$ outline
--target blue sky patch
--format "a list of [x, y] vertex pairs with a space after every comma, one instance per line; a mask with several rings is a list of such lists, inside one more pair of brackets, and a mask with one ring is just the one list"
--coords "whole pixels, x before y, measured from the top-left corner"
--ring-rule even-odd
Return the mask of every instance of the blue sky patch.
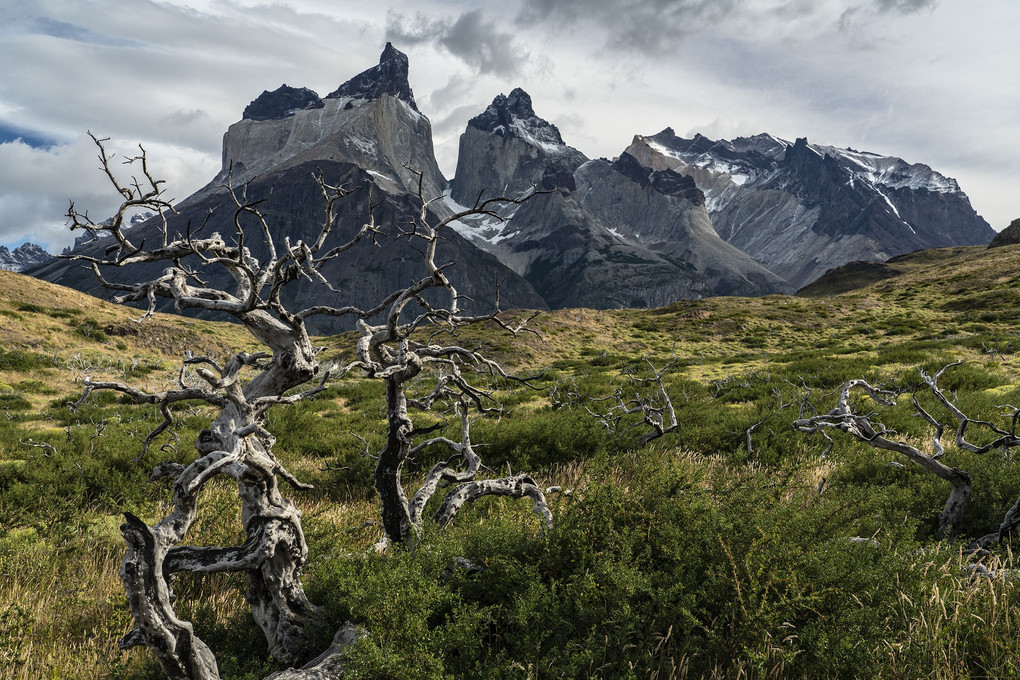
[[7, 143], [20, 139], [26, 144], [35, 148], [48, 148], [59, 143], [58, 140], [51, 138], [40, 132], [22, 128], [9, 124], [4, 121], [0, 120], [0, 143]]

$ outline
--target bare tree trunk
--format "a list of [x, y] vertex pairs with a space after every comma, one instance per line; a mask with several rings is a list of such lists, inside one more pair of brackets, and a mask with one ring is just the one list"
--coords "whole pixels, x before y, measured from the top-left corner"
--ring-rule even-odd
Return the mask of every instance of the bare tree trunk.
[[402, 474], [404, 465], [411, 449], [411, 434], [414, 428], [407, 411], [407, 401], [402, 384], [392, 377], [386, 380], [386, 408], [388, 424], [387, 441], [384, 449], [380, 453], [374, 475], [375, 488], [380, 496], [382, 524], [388, 540], [394, 543], [401, 543], [410, 538], [412, 526], [407, 497], [403, 487]]
[[[840, 429], [863, 443], [876, 448], [898, 452], [951, 485], [951, 491], [939, 516], [938, 535], [950, 537], [954, 535], [959, 526], [971, 494], [971, 480], [969, 474], [962, 470], [945, 465], [938, 460], [943, 450], [939, 438], [943, 429], [939, 425], [933, 440], [937, 455], [930, 455], [908, 443], [887, 438], [889, 431], [880, 423], [873, 422], [870, 416], [856, 413], [850, 401], [852, 391], [858, 388], [878, 403], [887, 406], [893, 405], [895, 394], [872, 386], [864, 380], [850, 380], [841, 387], [836, 407], [826, 414], [803, 417], [804, 405], [801, 410], [801, 417], [792, 424], [796, 430], [809, 433], [823, 432], [825, 428]], [[925, 419], [938, 425], [931, 416], [914, 401]]]

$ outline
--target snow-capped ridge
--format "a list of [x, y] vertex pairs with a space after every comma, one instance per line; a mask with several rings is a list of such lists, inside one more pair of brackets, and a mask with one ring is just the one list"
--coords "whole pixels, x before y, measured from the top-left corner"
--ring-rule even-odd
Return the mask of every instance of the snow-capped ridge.
[[628, 150], [641, 164], [657, 169], [670, 169], [693, 178], [703, 192], [713, 225], [723, 238], [768, 266], [774, 272], [801, 287], [829, 269], [852, 260], [879, 260], [921, 248], [988, 243], [994, 232], [974, 210], [956, 182], [925, 165], [866, 151], [812, 143], [803, 137], [791, 142], [767, 133], [727, 140], [712, 140], [698, 133], [691, 139], [680, 138], [669, 128], [649, 137], [637, 136]]
[[30, 242], [26, 242], [10, 251], [6, 246], [0, 246], [0, 270], [4, 270], [16, 272], [22, 272], [49, 261], [53, 259], [53, 255], [44, 250], [41, 246]]

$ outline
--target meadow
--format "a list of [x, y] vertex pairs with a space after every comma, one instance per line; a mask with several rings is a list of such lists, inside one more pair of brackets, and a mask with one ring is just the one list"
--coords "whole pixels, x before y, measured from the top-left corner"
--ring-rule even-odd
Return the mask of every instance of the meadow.
[[[498, 498], [474, 504], [444, 531], [428, 527], [412, 549], [372, 550], [381, 533], [369, 454], [381, 448], [386, 432], [382, 385], [348, 375], [312, 400], [275, 408], [268, 422], [281, 462], [315, 489], [287, 491], [301, 509], [310, 550], [304, 580], [311, 599], [326, 609], [323, 645], [337, 625], [351, 618], [368, 632], [347, 659], [351, 678], [1004, 678], [1020, 673], [1019, 570], [1008, 538], [983, 553], [965, 550], [970, 540], [994, 530], [1020, 495], [1020, 462], [1009, 449], [974, 455], [947, 444], [943, 461], [970, 473], [975, 488], [957, 537], [937, 537], [937, 519], [949, 486], [904, 458], [832, 432], [832, 445], [791, 425], [807, 409], [829, 411], [843, 382], [860, 377], [897, 390], [896, 406], [884, 407], [860, 396], [858, 406], [914, 446], [931, 452], [932, 426], [917, 415], [912, 393], [929, 413], [950, 423], [919, 377], [956, 361], [939, 383], [970, 416], [1010, 427], [1010, 406], [1020, 404], [1020, 246], [929, 250], [895, 260], [897, 276], [876, 281], [827, 278], [799, 297], [710, 298], [649, 310], [543, 312], [529, 324], [537, 333], [510, 337], [493, 324], [461, 330], [460, 344], [479, 348], [528, 382], [493, 382], [503, 413], [474, 421], [471, 434], [493, 475], [528, 469], [548, 493], [556, 525], [547, 532], [526, 504]], [[122, 653], [116, 642], [132, 625], [117, 572], [124, 545], [118, 529], [126, 510], [148, 521], [163, 516], [171, 494], [165, 482], [147, 482], [152, 467], [165, 459], [186, 463], [211, 412], [198, 402], [179, 409], [177, 424], [143, 453], [142, 441], [162, 421], [158, 410], [113, 393], [97, 393], [74, 412], [84, 375], [156, 388], [176, 380], [184, 352], [221, 356], [256, 344], [239, 326], [161, 314], [136, 324], [137, 312], [16, 274], [0, 272], [0, 678], [160, 678], [162, 673], [144, 648]], [[179, 609], [216, 652], [224, 678], [260, 678], [277, 669], [244, 603], [242, 578], [185, 576], [175, 581]], [[630, 376], [647, 377], [671, 363], [662, 380], [678, 416], [679, 428], [642, 446], [644, 427], [633, 415], [608, 424], [597, 416], [617, 390], [628, 399], [639, 388]], [[231, 544], [244, 539], [234, 491], [223, 482], [210, 485], [193, 538], [198, 545]], [[325, 360], [350, 357], [353, 335], [319, 338]], [[408, 472], [413, 483], [442, 455], [426, 448]]]

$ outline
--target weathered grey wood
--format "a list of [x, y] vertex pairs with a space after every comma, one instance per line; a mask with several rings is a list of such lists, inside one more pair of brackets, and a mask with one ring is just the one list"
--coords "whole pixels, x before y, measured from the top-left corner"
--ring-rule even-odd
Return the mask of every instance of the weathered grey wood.
[[[938, 460], [938, 454], [933, 456], [906, 442], [889, 438], [889, 431], [882, 425], [873, 421], [870, 415], [856, 413], [850, 401], [853, 390], [860, 390], [867, 394], [877, 403], [888, 406], [893, 406], [895, 394], [874, 387], [864, 380], [849, 380], [841, 386], [836, 406], [826, 414], [798, 418], [792, 426], [799, 431], [809, 433], [819, 432], [827, 428], [837, 429], [872, 447], [897, 452], [950, 484], [951, 491], [939, 516], [939, 534], [952, 537], [958, 527], [963, 516], [972, 490], [971, 478], [965, 471], [945, 465]], [[936, 451], [941, 453], [940, 428], [934, 438]]]
[[[497, 411], [498, 407], [486, 391], [475, 386], [464, 375], [462, 369], [468, 367], [507, 379], [507, 375], [499, 365], [476, 352], [457, 345], [437, 345], [414, 337], [437, 327], [453, 332], [459, 327], [484, 321], [495, 322], [513, 335], [524, 330], [523, 325], [511, 326], [503, 320], [498, 307], [491, 315], [473, 316], [461, 314], [459, 293], [444, 271], [451, 265], [436, 263], [436, 249], [444, 231], [452, 222], [473, 214], [483, 214], [499, 218], [496, 208], [507, 203], [519, 204], [531, 196], [513, 199], [502, 197], [479, 200], [473, 207], [432, 224], [428, 214], [428, 202], [420, 195], [422, 209], [407, 235], [417, 241], [428, 274], [393, 297], [382, 322], [372, 325], [363, 320], [358, 325], [361, 336], [357, 344], [357, 359], [344, 370], [359, 369], [373, 378], [384, 380], [386, 388], [387, 441], [378, 457], [374, 477], [375, 487], [380, 497], [382, 524], [389, 544], [409, 543], [423, 520], [423, 508], [442, 484], [471, 484], [480, 466], [480, 460], [471, 446], [467, 419], [469, 405], [480, 412]], [[456, 403], [462, 422], [460, 444], [445, 438], [435, 438], [426, 443], [448, 445], [458, 455], [432, 469], [419, 489], [408, 499], [403, 480], [403, 469], [412, 453], [420, 449], [414, 438], [424, 433], [416, 429], [409, 412], [408, 385], [427, 370], [436, 375], [437, 386], [424, 399], [414, 400], [414, 405], [427, 410], [440, 400], [447, 399]], [[485, 495], [513, 495], [506, 490], [524, 488], [519, 484], [504, 486], [496, 483], [472, 487], [475, 491], [464, 495], [460, 505]], [[526, 495], [533, 497], [537, 505], [546, 506], [541, 490], [535, 485]], [[423, 295], [427, 291], [442, 293], [443, 305], [427, 302]], [[412, 302], [420, 311], [409, 315]]]
[[[358, 318], [361, 331], [355, 366], [387, 383], [388, 436], [375, 473], [385, 531], [391, 542], [408, 542], [428, 500], [443, 484], [462, 483], [447, 496], [444, 525], [465, 502], [489, 494], [530, 497], [548, 526], [552, 519], [540, 490], [525, 476], [485, 482], [472, 481], [481, 464], [470, 443], [467, 414], [468, 403], [480, 411], [495, 410], [484, 402], [491, 396], [466, 380], [459, 369], [469, 365], [506, 378], [502, 367], [460, 346], [438, 346], [410, 339], [413, 333], [438, 325], [448, 328], [490, 320], [515, 333], [522, 329], [505, 323], [498, 314], [469, 317], [459, 311], [458, 294], [435, 257], [440, 233], [453, 221], [475, 213], [496, 216], [495, 207], [525, 199], [492, 198], [434, 225], [419, 181], [420, 215], [408, 237], [419, 239], [428, 276], [386, 296], [373, 308], [311, 306], [295, 312], [282, 304], [281, 289], [301, 277], [331, 287], [319, 271], [325, 262], [379, 233], [372, 214], [350, 240], [327, 248], [338, 204], [348, 192], [317, 177], [325, 208], [321, 228], [314, 241], [275, 242], [265, 216], [228, 182], [225, 188], [234, 203], [234, 233], [230, 241], [215, 233], [201, 238], [169, 233], [165, 216], [174, 209], [163, 197], [163, 183], [149, 172], [145, 152], [127, 162], [141, 164], [141, 178], [126, 184], [117, 180], [102, 140], [94, 136], [104, 173], [124, 200], [115, 217], [100, 225], [70, 205], [71, 228], [114, 239], [104, 257], [71, 255], [89, 263], [101, 284], [120, 292], [118, 301], [147, 301], [148, 308], [141, 320], [154, 314], [158, 298], [170, 298], [177, 309], [217, 310], [235, 318], [267, 351], [236, 354], [224, 362], [189, 355], [184, 362], [196, 378], [187, 381], [183, 370], [175, 388], [153, 393], [122, 383], [85, 379], [80, 407], [94, 390], [117, 390], [138, 402], [158, 405], [165, 421], [144, 441], [143, 450], [172, 424], [174, 404], [199, 399], [220, 410], [195, 443], [196, 459], [188, 465], [165, 462], [155, 468], [149, 480], [172, 479], [173, 511], [151, 526], [131, 514], [121, 529], [128, 549], [120, 571], [136, 626], [120, 643], [124, 647], [147, 645], [170, 678], [216, 679], [219, 675], [213, 653], [176, 614], [170, 580], [176, 572], [243, 572], [247, 580], [246, 599], [274, 657], [297, 666], [313, 656], [307, 632], [319, 613], [304, 592], [299, 576], [308, 554], [299, 509], [281, 492], [280, 479], [299, 489], [311, 488], [285, 469], [273, 455], [274, 438], [263, 426], [267, 409], [315, 396], [331, 377], [319, 365], [304, 322], [315, 314]], [[408, 411], [407, 384], [424, 371], [439, 375], [436, 389], [425, 400], [425, 408], [452, 396], [461, 401], [462, 442], [435, 437], [430, 443], [446, 443], [458, 454], [436, 468], [410, 503], [403, 489], [402, 471], [418, 437], [435, 429], [416, 430]], [[235, 480], [246, 539], [238, 546], [198, 547], [182, 544], [196, 517], [200, 495], [207, 482], [219, 474]], [[303, 666], [271, 676], [298, 680], [334, 677], [340, 673], [346, 650], [359, 636], [352, 623], [340, 629], [330, 648]], [[160, 244], [135, 244], [124, 228], [127, 211], [138, 208], [151, 209], [162, 223]], [[158, 262], [167, 265], [157, 277], [129, 284], [107, 282], [103, 270]], [[233, 282], [232, 290], [207, 287], [191, 268], [225, 268]], [[421, 295], [432, 288], [447, 292], [448, 305], [434, 308]], [[243, 244], [250, 238], [261, 238], [265, 258], [259, 263]], [[254, 235], [242, 229], [242, 218], [255, 221]], [[364, 320], [381, 314], [385, 320], [372, 327]]]

